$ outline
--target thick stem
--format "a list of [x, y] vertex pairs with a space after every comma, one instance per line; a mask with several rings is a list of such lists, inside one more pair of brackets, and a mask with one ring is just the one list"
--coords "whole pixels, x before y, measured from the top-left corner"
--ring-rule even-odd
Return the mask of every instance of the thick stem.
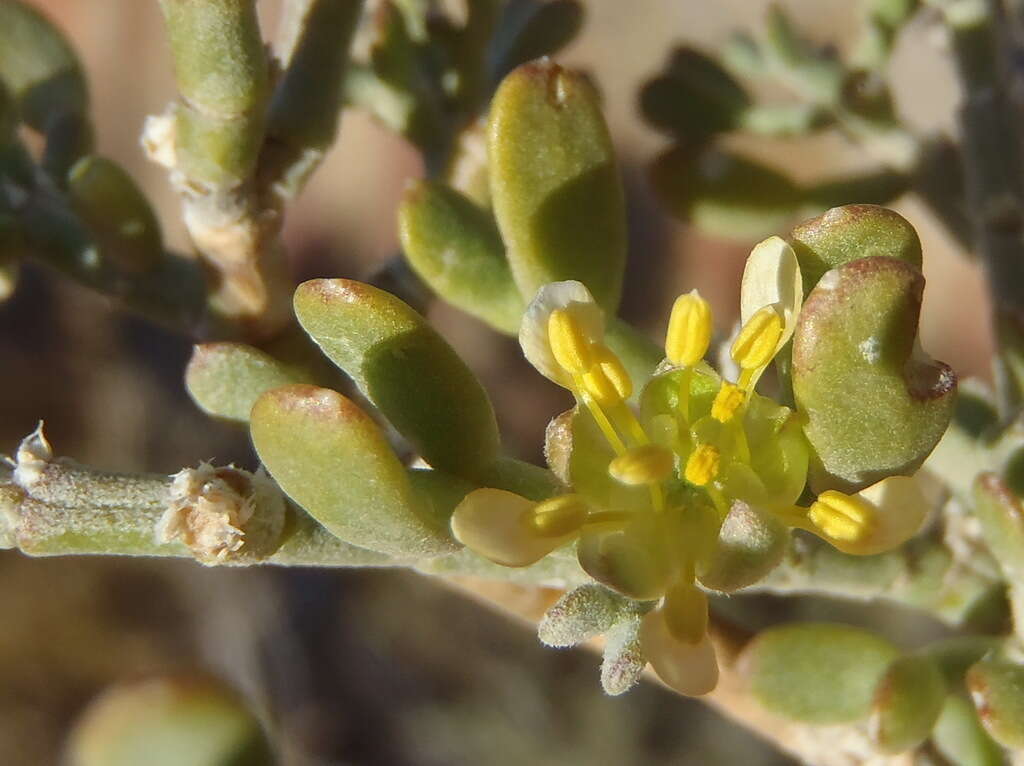
[[1001, 4], [996, 0], [932, 0], [942, 11], [950, 35], [963, 95], [959, 118], [963, 139], [963, 153], [969, 207], [974, 223], [976, 250], [985, 267], [1000, 350], [998, 375], [1004, 415], [1008, 417], [1020, 405], [1022, 380], [1013, 380], [1013, 363], [1008, 354], [1024, 326], [1024, 219], [1024, 185], [1019, 143], [1020, 121], [1008, 94], [1006, 69], [1012, 58], [1005, 32], [1006, 26]]

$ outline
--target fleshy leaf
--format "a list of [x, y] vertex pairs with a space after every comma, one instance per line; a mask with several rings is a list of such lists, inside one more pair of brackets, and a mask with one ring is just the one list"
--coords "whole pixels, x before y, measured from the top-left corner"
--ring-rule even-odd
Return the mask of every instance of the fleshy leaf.
[[180, 766], [187, 764], [210, 766], [271, 766], [278, 761], [258, 719], [234, 691], [213, 678], [179, 676], [151, 678], [126, 682], [108, 689], [90, 704], [76, 724], [69, 738], [66, 762], [72, 766], [133, 766], [144, 763], [154, 766]]
[[823, 278], [807, 298], [799, 318], [793, 344], [793, 387], [798, 409], [807, 419], [804, 430], [812, 446], [811, 487], [817, 492], [832, 488], [853, 492], [889, 475], [914, 473], [932, 450], [952, 419], [957, 379], [951, 368], [926, 356], [915, 343], [924, 279], [917, 267], [893, 257], [864, 258], [836, 268]]
[[119, 165], [101, 156], [91, 155], [77, 161], [68, 174], [67, 183], [68, 194], [72, 207], [89, 229], [102, 250], [124, 268], [131, 271], [143, 271], [155, 265], [163, 256], [162, 234], [156, 216], [144, 195], [134, 181]]
[[218, 342], [195, 345], [185, 375], [186, 386], [195, 403], [207, 414], [240, 422], [248, 422], [252, 406], [263, 392], [293, 383], [313, 383], [313, 377], [296, 367], [284, 363], [260, 350], [242, 343]]
[[966, 683], [981, 721], [988, 733], [999, 743], [1009, 748], [1024, 749], [1024, 665], [996, 657], [990, 657], [976, 664], [967, 672]]
[[646, 119], [657, 128], [679, 137], [686, 143], [697, 142], [716, 133], [731, 131], [737, 127], [745, 111], [750, 105], [750, 98], [742, 86], [713, 58], [691, 48], [679, 48], [673, 52], [666, 71], [645, 85], [641, 94], [641, 106]]
[[285, 493], [339, 538], [358, 546], [383, 553], [408, 556], [431, 556], [453, 551], [457, 546], [415, 493], [404, 469], [378, 426], [353, 403], [337, 392], [313, 386], [297, 384], [271, 390], [262, 395], [253, 406], [250, 426], [253, 441], [260, 458]]
[[595, 91], [585, 78], [543, 59], [517, 68], [504, 79], [491, 104], [488, 140], [493, 207], [515, 280], [524, 298], [531, 299], [542, 285], [572, 279], [583, 281], [600, 305], [613, 314], [619, 303], [627, 247], [624, 197], [611, 143]]
[[944, 705], [946, 693], [946, 685], [938, 668], [929, 658], [919, 655], [908, 655], [893, 662], [876, 691], [869, 726], [872, 738], [881, 751], [889, 753], [900, 753], [918, 745], [928, 737]]
[[802, 190], [786, 175], [753, 160], [717, 149], [712, 149], [695, 153], [690, 148], [676, 147], [656, 158], [651, 170], [654, 188], [673, 214], [682, 220], [691, 222], [701, 230], [714, 236], [732, 240], [751, 241], [781, 229], [797, 214], [802, 202]]
[[543, 2], [528, 2], [508, 3], [503, 6], [504, 17], [497, 23], [497, 39], [492, 47], [491, 56], [497, 78], [503, 77], [515, 67], [531, 60], [556, 53], [575, 37], [583, 21], [583, 5], [577, 0], [547, 0]]
[[827, 271], [855, 260], [868, 257], [888, 257], [902, 260], [920, 269], [922, 265], [922, 250], [919, 238], [912, 225], [895, 211], [876, 205], [852, 204], [833, 208], [818, 216], [800, 224], [793, 229], [790, 238], [802, 270], [805, 293], [809, 293]]
[[1024, 582], [1024, 508], [1019, 500], [995, 474], [987, 473], [978, 476], [974, 485], [974, 514], [981, 524], [982, 531], [988, 547], [999, 562], [1004, 574], [1009, 581], [1017, 583]]
[[432, 467], [460, 476], [471, 477], [490, 465], [496, 457], [499, 439], [495, 417], [489, 398], [479, 381], [444, 339], [420, 315], [396, 297], [369, 285], [345, 279], [321, 279], [302, 283], [295, 292], [294, 306], [299, 322], [332, 361], [352, 377], [361, 390]]
[[752, 693], [767, 709], [792, 719], [815, 724], [833, 724], [854, 722], [866, 717], [870, 711], [877, 687], [889, 666], [899, 653], [890, 643], [864, 630], [845, 625], [824, 623], [803, 623], [772, 628], [761, 633], [746, 647], [741, 658], [741, 669], [748, 679]]
[[934, 728], [932, 740], [936, 750], [953, 763], [963, 766], [1004, 766], [1005, 762], [1003, 751], [984, 730], [972, 705], [965, 698], [951, 693], [946, 699], [942, 712]]
[[440, 183], [425, 181], [414, 184], [407, 192], [399, 211], [399, 232], [404, 252], [413, 268], [441, 297], [453, 305], [483, 320], [496, 329], [509, 334], [518, 333], [525, 303], [513, 279], [500, 236], [490, 215], [458, 192]]

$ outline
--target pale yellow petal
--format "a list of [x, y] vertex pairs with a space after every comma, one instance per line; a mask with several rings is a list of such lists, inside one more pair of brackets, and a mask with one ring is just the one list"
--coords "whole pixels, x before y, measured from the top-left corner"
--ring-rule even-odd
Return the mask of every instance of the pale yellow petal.
[[803, 284], [798, 260], [792, 247], [780, 237], [774, 236], [763, 241], [754, 247], [746, 263], [741, 285], [741, 324], [746, 324], [751, 317], [766, 306], [772, 306], [777, 310], [783, 321], [783, 330], [777, 345], [777, 350], [781, 349], [792, 337], [803, 300]]
[[678, 640], [670, 631], [660, 608], [645, 615], [640, 628], [640, 643], [645, 656], [661, 680], [669, 687], [684, 695], [699, 696], [711, 692], [718, 683], [718, 667], [714, 649], [706, 633], [697, 644]]
[[498, 564], [513, 567], [527, 566], [539, 560], [570, 539], [572, 535], [556, 537], [539, 535], [529, 522], [536, 503], [511, 492], [486, 487], [469, 493], [456, 508], [451, 519], [452, 531], [457, 540], [476, 553]]
[[602, 341], [604, 332], [604, 319], [602, 311], [584, 285], [577, 281], [564, 281], [547, 284], [540, 289], [524, 314], [519, 336], [521, 346], [526, 357], [541, 374], [562, 386], [572, 388], [572, 378], [557, 362], [551, 348], [549, 333], [549, 318], [556, 309], [568, 309], [586, 333], [596, 341]]

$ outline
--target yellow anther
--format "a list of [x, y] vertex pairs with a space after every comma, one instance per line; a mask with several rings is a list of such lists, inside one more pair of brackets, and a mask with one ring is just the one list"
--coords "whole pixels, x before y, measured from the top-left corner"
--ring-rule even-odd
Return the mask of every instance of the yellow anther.
[[724, 381], [712, 404], [711, 417], [715, 420], [723, 424], [732, 420], [745, 401], [746, 393], [738, 386]]
[[717, 448], [709, 444], [699, 444], [689, 457], [685, 468], [684, 476], [687, 481], [698, 486], [705, 486], [718, 475], [720, 463], [720, 453]]
[[673, 364], [681, 366], [692, 366], [704, 357], [710, 344], [712, 328], [712, 317], [710, 304], [695, 290], [677, 298], [673, 306], [666, 336], [665, 346], [666, 356]]
[[834, 490], [821, 493], [808, 512], [808, 519], [827, 537], [850, 542], [856, 542], [865, 538], [873, 529], [875, 522], [874, 508], [867, 502]]
[[674, 455], [668, 449], [651, 444], [634, 448], [616, 458], [609, 464], [608, 471], [611, 476], [621, 483], [628, 485], [636, 485], [651, 484], [662, 481], [670, 476], [674, 468]]
[[550, 315], [548, 321], [548, 336], [553, 356], [560, 366], [573, 375], [583, 374], [591, 368], [595, 361], [592, 339], [588, 337], [582, 325], [568, 309], [555, 309]]
[[602, 406], [612, 406], [622, 403], [631, 396], [633, 388], [631, 378], [620, 360], [612, 351], [602, 344], [594, 344], [592, 348], [594, 364], [582, 377], [587, 392]]
[[545, 537], [559, 537], [576, 531], [586, 522], [588, 514], [588, 506], [579, 495], [569, 494], [551, 498], [540, 503], [533, 508], [532, 512], [527, 518], [532, 529], [539, 535]]
[[731, 355], [735, 362], [744, 370], [758, 369], [768, 364], [774, 355], [783, 330], [782, 318], [772, 306], [766, 306], [756, 312], [741, 329], [731, 348]]
[[680, 583], [671, 587], [666, 593], [663, 608], [664, 618], [669, 631], [677, 640], [690, 644], [696, 644], [702, 640], [707, 630], [708, 622], [708, 602], [706, 594], [692, 583]]

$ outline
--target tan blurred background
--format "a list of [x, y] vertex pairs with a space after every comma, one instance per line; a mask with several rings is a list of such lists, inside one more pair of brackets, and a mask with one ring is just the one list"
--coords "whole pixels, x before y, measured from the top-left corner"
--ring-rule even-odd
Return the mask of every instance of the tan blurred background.
[[[168, 669], [207, 668], [239, 684], [276, 723], [289, 764], [770, 764], [787, 762], [696, 704], [646, 686], [616, 700], [601, 696], [595, 656], [542, 649], [530, 633], [410, 573], [203, 569], [187, 562], [31, 558], [5, 551], [0, 554], [0, 763], [14, 766], [57, 763], [67, 726], [89, 698], [113, 680]], [[103, 468], [170, 472], [203, 459], [253, 464], [245, 434], [201, 416], [184, 393], [180, 377], [190, 351], [189, 343], [123, 314], [102, 298], [33, 267], [0, 313], [0, 452], [7, 452], [43, 417], [56, 451]], [[669, 218], [656, 204], [645, 182], [645, 165], [666, 142], [642, 122], [635, 105], [640, 84], [662, 67], [673, 45], [685, 41], [713, 51], [731, 30], [757, 26], [767, 3], [760, 0], [636, 0], [589, 0], [582, 35], [559, 60], [592, 71], [603, 92], [631, 201], [632, 256], [624, 312], [653, 333], [661, 333], [674, 295], [697, 286], [712, 299], [722, 329], [735, 319], [738, 275], [750, 244], [712, 242]], [[187, 249], [176, 202], [161, 170], [145, 162], [137, 142], [143, 119], [173, 99], [170, 59], [155, 0], [38, 0], [75, 44], [90, 79], [99, 150], [126, 166], [154, 201], [171, 247]], [[365, 275], [396, 251], [395, 209], [405, 182], [421, 172], [416, 152], [358, 112], [344, 115], [339, 142], [287, 218], [286, 233], [295, 278]], [[980, 274], [915, 200], [903, 198], [897, 206], [923, 234], [927, 282], [922, 335], [924, 347], [965, 375], [986, 375], [990, 345]], [[568, 401], [520, 361], [516, 345], [450, 308], [436, 305], [431, 316], [484, 380], [494, 398], [511, 451], [539, 461], [544, 422]], [[924, 129], [951, 129], [956, 96], [941, 44], [925, 18], [909, 29], [897, 52], [894, 73], [897, 101], [905, 120]], [[802, 179], [867, 163], [834, 136], [799, 142], [744, 142], [744, 149], [770, 158]], [[789, 2], [821, 40], [849, 47], [856, 4], [837, 0]], [[277, 3], [260, 3], [271, 39]]]

